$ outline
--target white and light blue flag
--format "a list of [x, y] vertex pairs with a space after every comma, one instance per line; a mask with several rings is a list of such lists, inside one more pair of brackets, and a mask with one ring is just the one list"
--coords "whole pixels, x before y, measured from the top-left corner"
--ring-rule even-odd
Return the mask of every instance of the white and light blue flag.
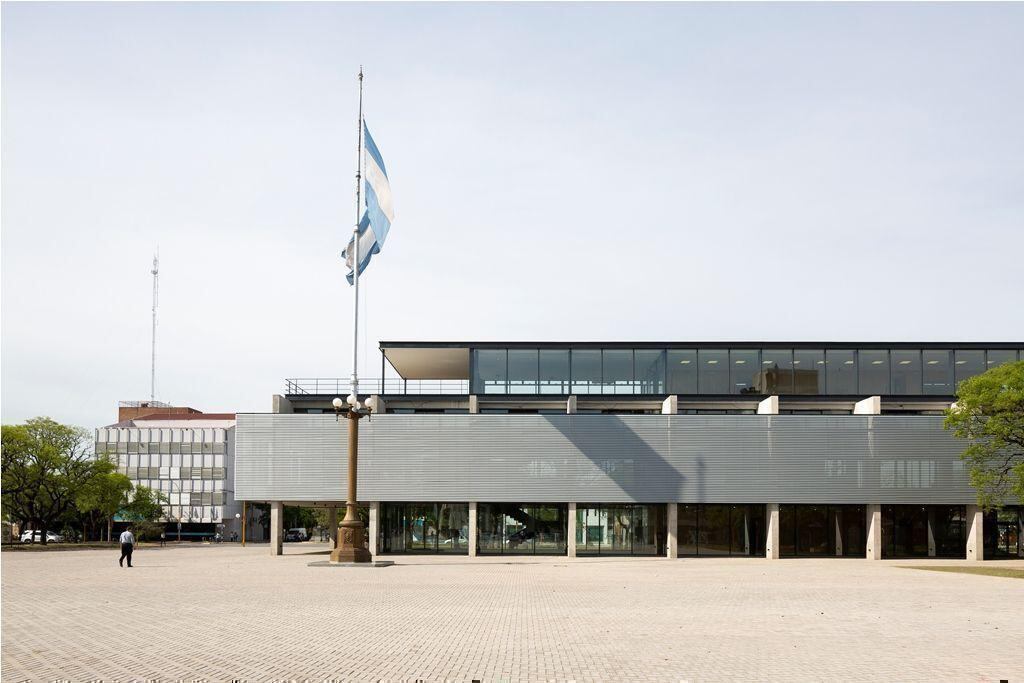
[[[393, 219], [393, 209], [391, 191], [384, 163], [365, 122], [363, 126], [365, 158], [364, 179], [364, 202], [365, 210], [359, 224], [359, 258], [358, 271], [361, 275], [369, 263], [373, 255], [379, 253], [385, 241]], [[347, 277], [350, 284], [354, 281], [353, 264], [355, 249], [354, 239], [352, 239], [342, 254], [349, 269]]]

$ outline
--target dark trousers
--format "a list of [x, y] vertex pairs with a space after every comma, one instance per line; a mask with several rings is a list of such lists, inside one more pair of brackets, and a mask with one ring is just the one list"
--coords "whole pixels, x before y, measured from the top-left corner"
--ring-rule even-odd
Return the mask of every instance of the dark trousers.
[[132, 567], [132, 559], [133, 545], [129, 543], [121, 543], [121, 556], [119, 560], [119, 565], [123, 566], [126, 557], [128, 562], [128, 567]]

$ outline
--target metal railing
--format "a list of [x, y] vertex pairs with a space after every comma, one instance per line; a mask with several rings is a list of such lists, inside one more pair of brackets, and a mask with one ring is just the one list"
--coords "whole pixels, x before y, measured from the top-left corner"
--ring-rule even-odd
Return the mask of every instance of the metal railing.
[[[403, 395], [408, 394], [431, 395], [469, 395], [469, 380], [407, 380], [399, 378], [359, 378], [359, 389], [361, 394]], [[351, 378], [290, 378], [286, 380], [286, 395], [318, 395], [345, 396], [350, 392]]]

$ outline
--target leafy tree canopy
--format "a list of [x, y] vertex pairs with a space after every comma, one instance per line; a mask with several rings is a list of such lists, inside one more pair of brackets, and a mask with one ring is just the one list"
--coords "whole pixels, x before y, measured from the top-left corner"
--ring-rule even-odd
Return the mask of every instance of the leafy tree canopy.
[[1024, 361], [1000, 365], [959, 384], [956, 404], [946, 412], [945, 427], [969, 444], [961, 457], [968, 464], [971, 483], [977, 490], [979, 504], [986, 508], [997, 507], [1005, 504], [1011, 496], [1024, 503]]

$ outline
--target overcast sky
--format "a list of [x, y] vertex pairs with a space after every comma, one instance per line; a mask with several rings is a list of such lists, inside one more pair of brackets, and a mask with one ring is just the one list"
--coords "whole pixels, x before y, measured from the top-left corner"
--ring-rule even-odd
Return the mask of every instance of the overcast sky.
[[2, 417], [5, 424], [42, 414], [92, 428], [115, 420], [117, 400], [149, 398], [151, 255], [159, 245], [161, 263], [156, 398], [209, 411], [266, 411], [288, 377], [347, 376], [351, 365], [352, 298], [339, 257], [355, 219], [354, 178], [358, 66], [366, 68], [365, 113], [390, 174], [397, 215], [384, 250], [366, 272], [367, 376], [379, 376], [378, 340], [1023, 340], [1024, 336], [1024, 4], [688, 5], [28, 4], [3, 4], [2, 15]]

